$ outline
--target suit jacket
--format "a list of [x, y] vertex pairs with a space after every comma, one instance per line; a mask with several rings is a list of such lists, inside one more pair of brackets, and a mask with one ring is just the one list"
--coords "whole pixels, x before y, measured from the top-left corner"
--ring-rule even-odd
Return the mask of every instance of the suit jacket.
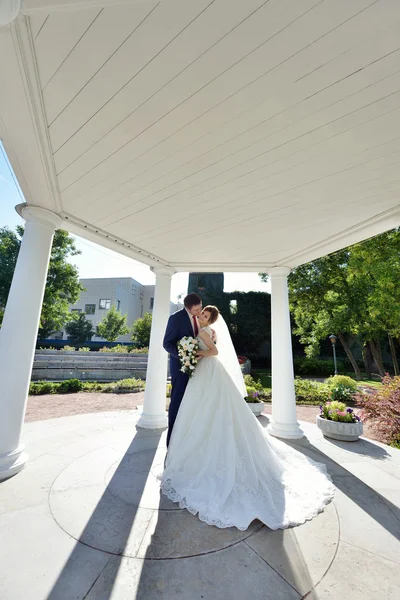
[[194, 337], [193, 329], [191, 321], [186, 309], [183, 309], [170, 316], [168, 322], [164, 338], [163, 345], [164, 349], [170, 354], [170, 369], [171, 377], [175, 377], [180, 374], [185, 377], [188, 377], [180, 371], [181, 366], [178, 354], [177, 344], [183, 337], [187, 336]]

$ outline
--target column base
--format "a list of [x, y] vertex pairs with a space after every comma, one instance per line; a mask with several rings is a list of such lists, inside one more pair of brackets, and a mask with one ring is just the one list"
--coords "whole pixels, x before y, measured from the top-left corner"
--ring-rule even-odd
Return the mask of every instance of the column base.
[[168, 425], [168, 420], [167, 413], [164, 413], [156, 415], [152, 414], [148, 414], [143, 411], [136, 426], [137, 428], [150, 429], [166, 429]]
[[273, 436], [278, 438], [291, 440], [297, 439], [301, 439], [304, 437], [304, 433], [297, 422], [288, 424], [284, 423], [278, 423], [272, 420], [271, 421], [267, 428], [268, 433]]
[[24, 451], [25, 448], [23, 444], [16, 449], [5, 454], [0, 454], [0, 481], [7, 479], [15, 475], [23, 469], [28, 459], [28, 455]]

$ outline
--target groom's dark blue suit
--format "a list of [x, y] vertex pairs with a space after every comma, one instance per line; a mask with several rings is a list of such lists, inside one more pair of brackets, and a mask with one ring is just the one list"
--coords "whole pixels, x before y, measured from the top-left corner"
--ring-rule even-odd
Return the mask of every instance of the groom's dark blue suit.
[[173, 427], [188, 381], [188, 376], [180, 371], [181, 366], [178, 354], [177, 343], [185, 336], [194, 336], [193, 329], [190, 318], [186, 309], [182, 309], [169, 317], [163, 344], [164, 349], [170, 354], [170, 370], [172, 386], [170, 403], [168, 415], [168, 421], [169, 425], [167, 437], [167, 446], [168, 446]]

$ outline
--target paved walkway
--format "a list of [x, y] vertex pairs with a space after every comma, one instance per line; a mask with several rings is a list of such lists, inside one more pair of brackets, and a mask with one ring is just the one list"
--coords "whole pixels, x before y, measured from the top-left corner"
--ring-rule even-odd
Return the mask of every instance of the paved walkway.
[[[400, 599], [400, 451], [363, 439], [355, 444], [326, 441], [313, 424], [301, 423], [307, 436], [297, 447], [308, 456], [326, 463], [337, 487], [335, 501], [317, 518], [300, 527], [274, 532], [255, 521], [247, 532], [214, 529], [160, 496], [156, 477], [162, 468], [165, 451], [165, 433], [135, 429], [138, 411], [121, 411], [73, 416], [25, 424], [24, 438], [31, 458], [24, 472], [0, 484], [0, 600], [129, 600], [246, 600], [287, 600], [305, 598], [312, 600]], [[259, 419], [265, 427], [269, 419], [264, 416]]]

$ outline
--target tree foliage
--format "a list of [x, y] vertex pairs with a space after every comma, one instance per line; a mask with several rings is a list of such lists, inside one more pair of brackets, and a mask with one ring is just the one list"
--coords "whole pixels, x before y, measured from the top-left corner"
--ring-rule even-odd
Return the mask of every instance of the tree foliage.
[[[290, 305], [296, 326], [295, 333], [299, 334], [308, 356], [318, 355], [321, 340], [326, 339], [329, 334], [333, 333], [337, 334], [359, 379], [361, 374], [348, 343], [349, 335], [358, 338], [364, 347], [369, 347], [380, 374], [384, 374], [381, 352], [381, 341], [389, 334], [391, 341], [400, 334], [400, 231], [396, 229], [298, 267], [289, 276]], [[264, 281], [266, 275], [260, 274]], [[396, 359], [394, 351], [394, 363]]]
[[152, 315], [149, 313], [145, 313], [144, 316], [136, 320], [132, 328], [132, 340], [140, 347], [149, 347], [150, 340], [150, 336], [152, 321]]
[[97, 335], [102, 337], [109, 342], [115, 342], [117, 338], [126, 334], [129, 333], [129, 328], [127, 325], [127, 318], [126, 314], [121, 314], [117, 309], [113, 304], [104, 316], [102, 320], [97, 327]]
[[68, 339], [76, 344], [81, 344], [90, 341], [95, 332], [92, 325], [91, 321], [87, 319], [84, 313], [72, 312], [70, 319], [65, 328], [67, 333]]
[[[54, 332], [60, 330], [69, 319], [69, 305], [76, 303], [79, 298], [80, 293], [83, 289], [79, 282], [78, 269], [67, 261], [68, 257], [80, 254], [75, 245], [74, 241], [65, 230], [56, 230], [53, 241], [41, 316], [38, 337], [44, 339]], [[0, 306], [3, 310], [6, 305], [24, 230], [23, 226], [18, 226], [15, 232], [6, 227], [0, 229]]]

